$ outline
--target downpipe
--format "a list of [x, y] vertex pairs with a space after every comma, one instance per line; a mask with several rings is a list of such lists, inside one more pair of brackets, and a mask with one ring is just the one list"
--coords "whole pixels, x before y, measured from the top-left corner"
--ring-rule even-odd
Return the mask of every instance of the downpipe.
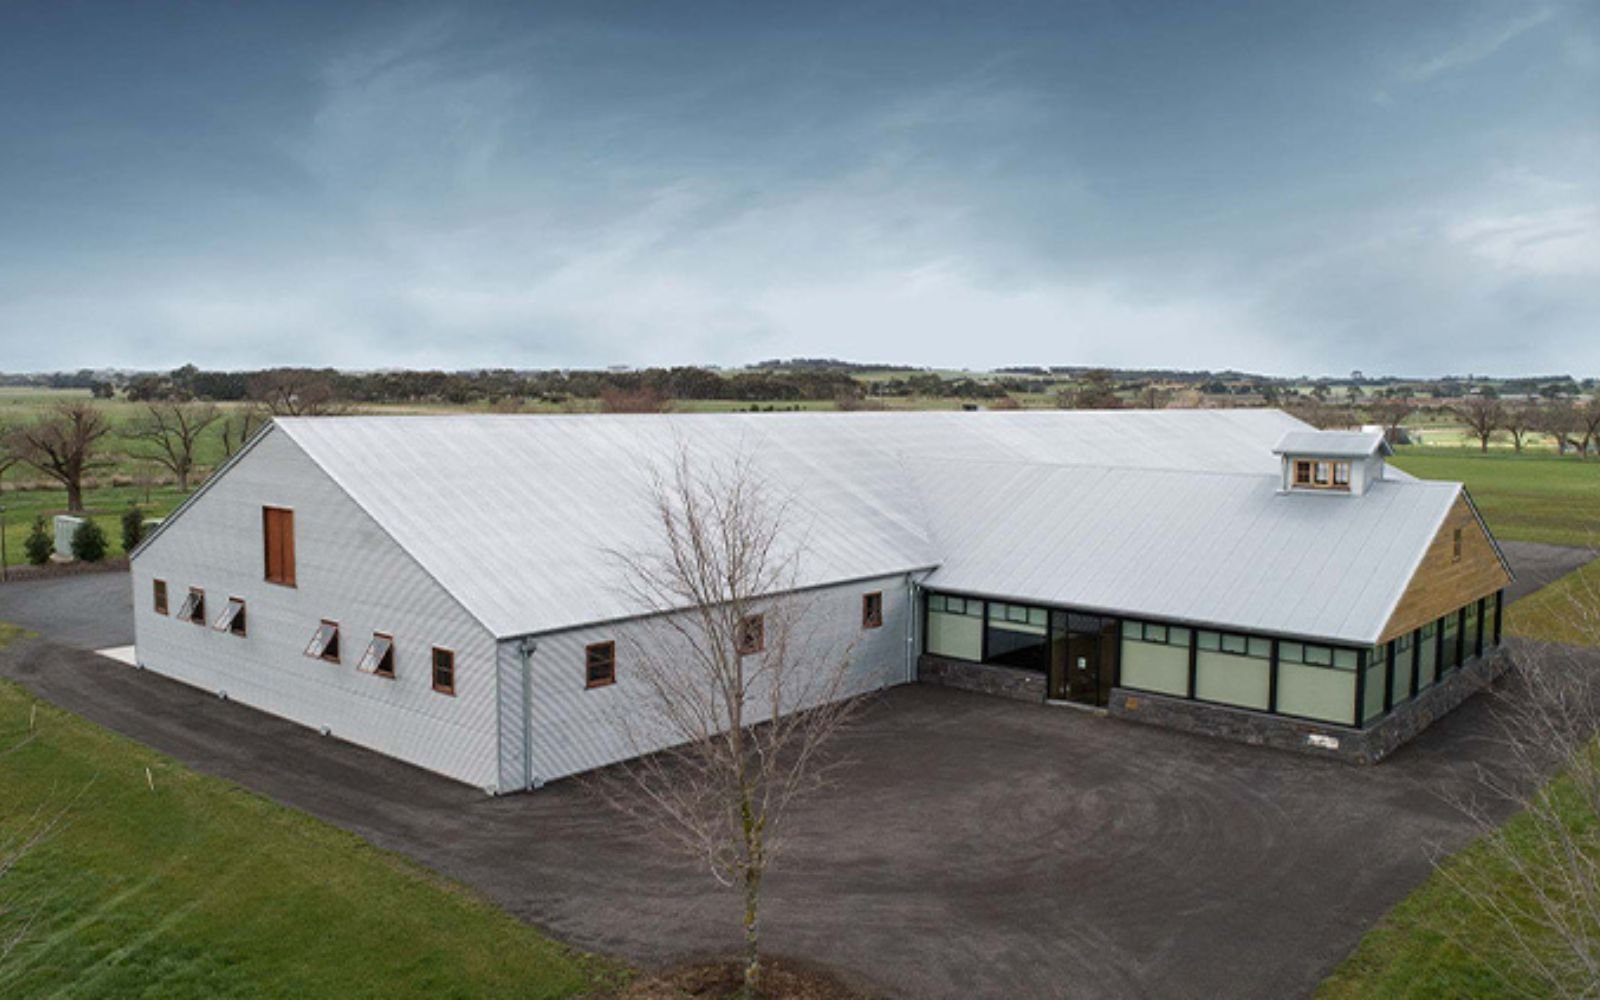
[[543, 782], [533, 774], [533, 759], [531, 741], [532, 689], [531, 674], [531, 661], [538, 647], [537, 641], [531, 637], [525, 637], [518, 641], [518, 651], [521, 661], [521, 696], [523, 716], [522, 722], [523, 736], [522, 742], [524, 773], [524, 790], [533, 790], [542, 786]]

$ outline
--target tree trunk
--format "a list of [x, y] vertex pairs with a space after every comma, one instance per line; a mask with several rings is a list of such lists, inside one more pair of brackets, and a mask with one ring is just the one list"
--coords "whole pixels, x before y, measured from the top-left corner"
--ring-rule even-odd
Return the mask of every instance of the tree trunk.
[[761, 970], [759, 948], [759, 911], [761, 884], [764, 867], [762, 832], [747, 791], [741, 806], [741, 818], [745, 843], [744, 889], [744, 973], [741, 994], [747, 1000], [753, 1000], [760, 995]]
[[67, 498], [68, 513], [81, 513], [84, 509], [81, 482], [77, 480], [70, 480], [65, 483]]
[[744, 890], [745, 900], [744, 923], [744, 967], [742, 995], [750, 1000], [760, 996], [759, 917], [760, 873], [752, 868], [746, 871]]
[[187, 493], [189, 489], [189, 469], [187, 465], [180, 465], [176, 472], [177, 485], [181, 493]]

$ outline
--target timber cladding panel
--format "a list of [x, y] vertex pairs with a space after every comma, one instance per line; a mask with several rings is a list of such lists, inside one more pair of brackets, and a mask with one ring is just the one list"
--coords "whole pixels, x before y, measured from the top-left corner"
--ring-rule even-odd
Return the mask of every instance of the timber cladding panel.
[[[1463, 494], [1456, 499], [1385, 628], [1380, 641], [1387, 641], [1415, 629], [1479, 598], [1488, 596], [1512, 582], [1492, 543]], [[1459, 557], [1457, 551], [1457, 531], [1460, 535]]]

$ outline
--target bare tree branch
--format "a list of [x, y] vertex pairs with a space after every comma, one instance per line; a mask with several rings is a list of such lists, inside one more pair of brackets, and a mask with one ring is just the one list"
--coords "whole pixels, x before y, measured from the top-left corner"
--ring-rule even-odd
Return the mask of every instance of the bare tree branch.
[[196, 448], [202, 433], [222, 417], [220, 410], [211, 403], [154, 402], [147, 405], [145, 413], [127, 426], [123, 435], [130, 440], [154, 444], [154, 453], [142, 456], [157, 462], [174, 474], [180, 491], [188, 492]]
[[804, 542], [791, 528], [792, 504], [772, 492], [747, 454], [719, 466], [700, 466], [681, 448], [670, 470], [656, 475], [651, 493], [659, 543], [646, 551], [612, 553], [626, 570], [627, 597], [652, 613], [628, 641], [627, 663], [648, 694], [616, 717], [638, 757], [604, 772], [591, 783], [604, 799], [660, 841], [704, 865], [716, 882], [743, 892], [746, 991], [760, 988], [760, 888], [770, 865], [783, 849], [783, 820], [793, 803], [824, 785], [843, 760], [827, 752], [828, 744], [854, 714], [860, 702], [848, 697], [852, 645], [833, 650], [819, 643], [818, 608], [797, 593]]

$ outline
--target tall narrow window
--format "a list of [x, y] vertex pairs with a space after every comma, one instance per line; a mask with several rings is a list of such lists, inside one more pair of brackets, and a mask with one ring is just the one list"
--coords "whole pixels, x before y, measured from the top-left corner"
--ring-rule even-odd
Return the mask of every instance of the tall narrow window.
[[862, 605], [862, 627], [866, 629], [873, 629], [881, 627], [883, 623], [883, 608], [881, 591], [864, 594]]
[[179, 619], [204, 626], [206, 622], [204, 591], [198, 588], [191, 588], [184, 602], [181, 606], [176, 616]]
[[1330, 484], [1331, 472], [1331, 467], [1332, 463], [1324, 461], [1319, 461], [1315, 463], [1315, 472], [1314, 481], [1316, 485], [1325, 486]]
[[265, 579], [269, 582], [292, 587], [296, 585], [294, 527], [294, 512], [288, 508], [263, 507], [263, 526]]
[[387, 634], [375, 632], [356, 669], [360, 671], [391, 679], [395, 678], [393, 638]]
[[1452, 562], [1459, 562], [1462, 556], [1463, 546], [1463, 529], [1459, 528], [1454, 529], [1453, 538], [1453, 549]]
[[451, 650], [434, 646], [432, 653], [432, 686], [434, 691], [454, 696], [456, 692], [455, 685], [455, 653]]
[[1350, 462], [1335, 462], [1333, 468], [1333, 482], [1335, 486], [1348, 487], [1350, 483]]
[[1298, 485], [1312, 485], [1312, 462], [1304, 460], [1299, 460], [1295, 462], [1295, 483]]
[[305, 655], [312, 658], [317, 658], [336, 663], [340, 662], [339, 626], [335, 621], [323, 620], [319, 625], [305, 651]]
[[165, 615], [169, 613], [167, 581], [158, 579], [153, 581], [153, 591], [154, 609], [157, 614]]
[[764, 616], [760, 614], [747, 615], [738, 622], [735, 639], [736, 651], [740, 656], [756, 654], [764, 650]]
[[606, 641], [585, 646], [586, 688], [595, 688], [610, 685], [615, 682], [616, 655], [614, 642]]
[[215, 630], [229, 632], [238, 636], [245, 636], [247, 632], [247, 626], [245, 602], [241, 599], [231, 597], [223, 611], [214, 625]]

